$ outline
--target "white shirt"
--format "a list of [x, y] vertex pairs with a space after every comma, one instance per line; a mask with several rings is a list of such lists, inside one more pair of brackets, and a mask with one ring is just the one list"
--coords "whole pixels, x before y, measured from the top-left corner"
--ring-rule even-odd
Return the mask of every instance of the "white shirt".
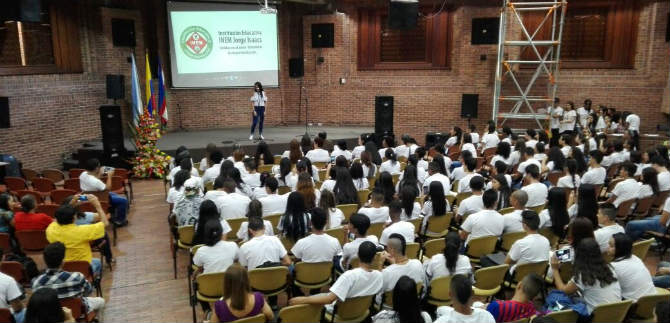
[[521, 152], [517, 151], [512, 151], [510, 154], [508, 161], [508, 164], [510, 167], [518, 164], [520, 160]]
[[403, 276], [407, 276], [417, 283], [424, 283], [424, 272], [422, 263], [416, 259], [409, 259], [407, 263], [403, 264], [393, 264], [387, 267], [382, 270], [383, 282], [383, 287], [381, 293], [378, 294], [376, 302], [381, 303], [382, 299], [382, 293], [393, 290], [398, 280]]
[[501, 161], [508, 165], [508, 166], [511, 165], [511, 155], [510, 153], [510, 158], [505, 159], [504, 157], [500, 155], [496, 155], [491, 158], [490, 163], [491, 166], [495, 167], [495, 165], [497, 161]]
[[345, 159], [350, 161], [352, 158], [352, 153], [347, 150], [341, 150], [338, 145], [334, 145], [333, 150], [330, 156], [333, 158], [336, 158], [341, 155], [347, 158]]
[[[480, 137], [478, 133], [476, 132], [472, 132], [470, 133], [473, 145], [475, 145], [480, 142]], [[473, 156], [476, 156], [474, 153]]]
[[616, 195], [616, 199], [611, 203], [617, 208], [622, 202], [637, 198], [639, 189], [640, 187], [638, 183], [634, 178], [628, 178], [618, 183], [617, 183], [612, 192], [613, 195]]
[[599, 116], [596, 122], [596, 124], [595, 128], [597, 131], [601, 131], [601, 130], [606, 128], [606, 124], [603, 116]]
[[546, 185], [538, 182], [522, 187], [522, 190], [526, 192], [528, 196], [528, 200], [526, 204], [526, 207], [530, 208], [545, 204], [547, 199], [548, 190]]
[[654, 193], [653, 190], [650, 185], [646, 184], [639, 183], [640, 185], [637, 198], [640, 199], [646, 198], [651, 196], [655, 194]]
[[429, 261], [424, 264], [424, 268], [427, 280], [424, 286], [428, 286], [431, 281], [438, 278], [446, 276], [452, 276], [458, 274], [462, 274], [468, 276], [472, 274], [472, 266], [470, 262], [468, 257], [464, 255], [458, 255], [457, 261], [454, 270], [454, 272], [450, 272], [446, 266], [446, 259], [442, 253], [438, 253], [433, 256]]
[[495, 133], [487, 133], [482, 136], [482, 140], [481, 141], [484, 145], [483, 149], [486, 149], [496, 147], [500, 141], [499, 137], [498, 137], [497, 133], [493, 132]]
[[601, 167], [596, 167], [598, 168], [589, 168], [589, 170], [582, 175], [581, 180], [581, 184], [603, 185], [601, 184], [603, 184], [606, 177], [606, 172], [605, 168]]
[[347, 299], [362, 296], [376, 295], [383, 289], [383, 280], [382, 273], [376, 270], [367, 271], [361, 268], [355, 268], [344, 272], [335, 282], [330, 288], [330, 292], [336, 295], [339, 300], [343, 301]]
[[[383, 310], [378, 313], [372, 317], [372, 323], [401, 323], [395, 311], [388, 309], [387, 310]], [[421, 315], [423, 319], [423, 323], [432, 323], [432, 319], [428, 313], [422, 310]], [[420, 323], [422, 322], [417, 322]]]
[[424, 193], [428, 192], [427, 187], [428, 189], [433, 181], [437, 181], [441, 182], [444, 190], [444, 193], [447, 194], [451, 189], [451, 185], [450, 181], [448, 177], [440, 173], [435, 173], [435, 174], [428, 176], [424, 181], [423, 185], [424, 189]]
[[577, 109], [577, 115], [579, 116], [579, 120], [582, 128], [586, 128], [587, 127], [588, 117], [590, 113], [583, 107], [581, 107]]
[[342, 249], [341, 267], [345, 269], [347, 268], [352, 258], [357, 258], [358, 253], [358, 249], [361, 244], [366, 241], [370, 241], [376, 245], [379, 245], [378, 238], [373, 235], [369, 235], [364, 238], [357, 238], [352, 241], [345, 244]]
[[203, 198], [207, 200], [210, 200], [215, 203], [216, 206], [219, 211], [220, 212], [222, 205], [222, 199], [229, 194], [224, 191], [220, 190], [210, 190], [205, 194]]
[[[249, 240], [248, 228], [248, 222], [246, 221], [242, 222], [238, 231], [236, 234], [237, 238], [243, 242], [245, 242]], [[274, 236], [274, 230], [273, 226], [271, 222], [267, 220], [263, 220], [264, 226], [264, 235], [269, 236]]]
[[[178, 171], [179, 172], [181, 169], [181, 167], [179, 166], [175, 166], [177, 167], [172, 168], [166, 178], [170, 180], [172, 185], [174, 177]], [[194, 167], [192, 167], [191, 170], [191, 176], [199, 177], [199, 173], [197, 169]]]
[[234, 260], [238, 257], [238, 251], [239, 249], [236, 243], [227, 241], [219, 241], [213, 246], [201, 246], [194, 255], [193, 262], [196, 265], [204, 268], [204, 273], [221, 272], [225, 272], [228, 267], [233, 264]]
[[[561, 124], [560, 123], [561, 118], [563, 114], [563, 109], [559, 106], [557, 107], [549, 107], [550, 119], [550, 128], [553, 129], [559, 129]], [[558, 114], [558, 117], [554, 116]]]
[[316, 162], [330, 162], [330, 155], [327, 150], [325, 150], [321, 148], [316, 148], [318, 149], [313, 149], [307, 152], [308, 153], [304, 156], [307, 158], [313, 163]]
[[449, 178], [454, 181], [459, 180], [464, 176], [465, 176], [465, 173], [464, 166], [460, 166], [453, 169], [449, 174]]
[[0, 308], [10, 308], [9, 303], [14, 300], [18, 299], [19, 297], [23, 295], [16, 281], [12, 277], [7, 275], [3, 273], [0, 273], [0, 291], [2, 291], [0, 294]]
[[411, 214], [408, 216], [405, 212], [405, 211], [404, 207], [401, 211], [400, 220], [405, 221], [419, 217], [421, 217], [422, 209], [420, 203], [416, 202], [414, 202]]
[[548, 157], [545, 153], [537, 153], [533, 155], [533, 158], [538, 161], [541, 162]]
[[286, 256], [287, 252], [279, 239], [274, 236], [261, 235], [253, 238], [241, 246], [239, 252], [239, 261], [242, 266], [246, 266], [249, 270], [254, 269], [266, 262], [280, 262], [283, 257]]
[[621, 290], [622, 297], [627, 300], [630, 299], [636, 301], [641, 297], [647, 295], [652, 295], [657, 293], [650, 274], [647, 268], [641, 260], [636, 255], [631, 255], [630, 258], [614, 261], [610, 263], [616, 273]]
[[[601, 287], [600, 282], [596, 280], [593, 285], [588, 286], [583, 284], [580, 279], [573, 277], [572, 279], [581, 293], [583, 300], [587, 306], [587, 309], [590, 314], [597, 305], [617, 302], [621, 302], [621, 288], [618, 280], [604, 287]], [[614, 277], [618, 279], [616, 272], [613, 270]]]
[[[470, 192], [471, 192], [470, 183], [471, 179], [476, 176], [482, 176], [478, 173], [468, 173], [463, 178], [459, 180], [459, 184], [457, 189], [457, 193]], [[445, 195], [447, 192], [449, 191], [445, 191]]]
[[[552, 221], [548, 209], [543, 209], [538, 216], [539, 216], [540, 222], [539, 229], [550, 227], [552, 226]], [[573, 206], [576, 205], [575, 203]]]
[[451, 136], [453, 137], [449, 137], [447, 141], [445, 142], [445, 146], [448, 148], [458, 143], [457, 140], [458, 140], [456, 136]]
[[393, 163], [391, 160], [387, 160], [382, 163], [380, 167], [380, 172], [384, 172], [385, 171], [393, 175], [394, 174], [399, 174], [401, 173], [401, 169], [400, 162], [395, 161], [397, 162]]
[[254, 106], [265, 106], [265, 105], [267, 101], [267, 97], [265, 91], [260, 92], [262, 93], [254, 92], [254, 94], [250, 99]]
[[517, 169], [517, 170], [520, 174], [525, 175], [525, 170], [527, 166], [532, 164], [537, 166], [540, 171], [541, 171], [542, 167], [541, 168], [541, 163], [537, 160], [533, 158], [530, 158], [520, 163]]
[[534, 234], [529, 234], [513, 243], [508, 254], [511, 260], [516, 262], [514, 266], [512, 266], [511, 271], [514, 271], [517, 265], [528, 263], [534, 263], [544, 261], [548, 261], [551, 249], [550, 243], [546, 237], [536, 233]]
[[599, 244], [601, 252], [606, 252], [609, 248], [609, 241], [615, 233], [625, 233], [625, 229], [620, 225], [615, 223], [615, 224], [603, 227], [600, 228], [594, 231], [594, 237], [596, 241]]
[[565, 158], [568, 158], [572, 150], [572, 147], [568, 145], [566, 145], [560, 148], [560, 149]]
[[639, 133], [640, 122], [640, 118], [638, 115], [634, 114], [630, 114], [626, 117], [625, 122], [628, 123], [628, 130], [634, 131], [638, 131]]
[[576, 122], [577, 114], [575, 110], [571, 110], [566, 112], [565, 112], [563, 116], [564, 122], [560, 124], [560, 128], [561, 132], [574, 130]]
[[332, 262], [334, 257], [343, 251], [337, 239], [326, 234], [312, 234], [297, 241], [291, 250], [291, 251], [296, 257], [304, 262], [310, 263], [325, 262]]
[[659, 189], [660, 192], [662, 192], [670, 190], [670, 172], [666, 171], [664, 171], [658, 173], [657, 178]]
[[365, 146], [361, 146], [356, 146], [352, 151], [352, 157], [355, 158], [360, 158], [361, 153], [365, 150]]
[[204, 183], [212, 182], [219, 176], [220, 172], [221, 164], [216, 164], [211, 167], [210, 167], [206, 170], [205, 171], [202, 177], [203, 184]]
[[235, 192], [228, 194], [220, 199], [220, 206], [219, 211], [221, 215], [224, 219], [232, 219], [241, 218], [245, 217], [248, 209], [248, 206], [251, 200], [246, 196]]
[[198, 169], [203, 172], [209, 167], [208, 162], [208, 161], [207, 157], [203, 157], [200, 162], [199, 164], [199, 168]]
[[475, 238], [487, 236], [498, 236], [502, 235], [504, 227], [504, 217], [494, 210], [482, 210], [467, 217], [461, 226], [462, 230], [470, 233], [466, 240], [466, 244], [471, 240]]
[[252, 174], [248, 174], [242, 178], [243, 182], [248, 186], [253, 189], [261, 186], [260, 173], [256, 173]]
[[516, 232], [520, 232], [524, 231], [522, 223], [522, 219], [521, 214], [524, 210], [514, 210], [514, 211], [503, 215], [504, 223], [504, 227], [503, 232], [505, 233]]
[[328, 225], [326, 229], [330, 229], [340, 227], [342, 222], [345, 218], [343, 213], [340, 209], [336, 208], [330, 208], [328, 212], [329, 216]]
[[401, 235], [405, 238], [406, 243], [414, 243], [414, 237], [415, 227], [412, 223], [404, 221], [398, 221], [400, 222], [393, 223], [384, 229], [379, 240], [380, 244], [386, 245], [390, 235], [394, 233], [397, 233]]
[[[371, 164], [372, 170], [366, 165], [364, 164], [362, 164], [363, 172], [363, 176], [366, 177], [373, 177], [377, 174], [378, 168], [375, 164]], [[373, 176], [368, 176], [371, 175]]]
[[103, 191], [106, 189], [106, 185], [101, 180], [94, 176], [89, 175], [87, 171], [83, 171], [79, 176], [80, 182], [80, 189], [85, 192], [88, 191]]
[[262, 205], [263, 216], [274, 214], [281, 214], [285, 213], [288, 194], [280, 195], [276, 194], [269, 194], [266, 196], [259, 199]]
[[405, 145], [402, 145], [398, 146], [394, 149], [396, 154], [398, 157], [403, 156], [407, 158], [409, 157], [410, 153], [410, 147], [409, 147]]
[[471, 315], [464, 315], [460, 313], [455, 311], [452, 307], [448, 306], [439, 306], [436, 311], [438, 317], [433, 323], [496, 323], [495, 318], [487, 310], [479, 308], [473, 308]]
[[538, 140], [532, 139], [528, 139], [525, 143], [525, 144], [527, 148], [531, 148], [535, 149], [538, 142]]
[[463, 151], [467, 150], [471, 152], [473, 157], [473, 158], [477, 157], [477, 151], [475, 146], [471, 143], [464, 143], [462, 146], [461, 151]]
[[458, 207], [457, 212], [459, 216], [469, 215], [480, 211], [484, 209], [484, 207], [482, 199], [482, 195], [472, 195], [462, 201], [461, 201]]
[[322, 184], [320, 190], [327, 190], [331, 192], [333, 192], [333, 190], [336, 184], [336, 181], [331, 179], [326, 179]]
[[173, 187], [171, 187], [168, 192], [167, 199], [166, 197], [166, 202], [169, 203], [173, 204], [175, 203], [183, 197], [184, 188], [182, 187], [181, 189], [177, 190]]
[[621, 152], [615, 152], [617, 151], [613, 152], [609, 155], [608, 156], [604, 156], [602, 161], [601, 164], [602, 166], [607, 167], [611, 166], [612, 164], [621, 163], [625, 161], [625, 155]]
[[560, 178], [559, 179], [557, 183], [557, 187], [567, 188], [574, 189], [575, 187], [574, 188], [575, 184], [577, 187], [575, 188], [579, 188], [580, 182], [580, 176], [578, 175], [574, 175], [574, 185], [573, 182], [573, 177], [569, 174]]
[[357, 179], [353, 179], [354, 187], [355, 185], [356, 189], [360, 191], [361, 190], [368, 189], [369, 187], [369, 182], [367, 178], [365, 177], [364, 177]]
[[359, 209], [358, 213], [364, 214], [370, 219], [370, 223], [385, 223], [390, 222], [389, 212], [389, 208], [387, 206], [383, 206], [379, 208], [371, 207], [364, 207]]

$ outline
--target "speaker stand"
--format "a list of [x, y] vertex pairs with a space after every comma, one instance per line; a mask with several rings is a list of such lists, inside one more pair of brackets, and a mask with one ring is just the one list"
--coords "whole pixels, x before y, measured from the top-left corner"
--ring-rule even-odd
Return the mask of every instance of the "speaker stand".
[[[308, 125], [308, 109], [309, 103], [307, 93], [305, 96], [305, 131], [304, 136], [308, 136], [309, 138]], [[303, 80], [301, 77], [300, 84], [300, 96], [299, 94], [300, 102], [300, 106], [302, 106], [302, 96], [303, 90], [307, 91], [307, 90], [303, 85]]]

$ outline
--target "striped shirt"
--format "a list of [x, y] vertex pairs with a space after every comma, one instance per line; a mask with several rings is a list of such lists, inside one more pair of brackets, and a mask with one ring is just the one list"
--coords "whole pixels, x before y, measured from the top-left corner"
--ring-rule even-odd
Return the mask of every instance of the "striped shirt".
[[85, 296], [91, 293], [92, 288], [89, 282], [85, 279], [84, 275], [78, 272], [70, 272], [52, 269], [47, 269], [44, 274], [37, 277], [33, 282], [32, 287], [33, 291], [43, 287], [49, 287], [54, 289], [57, 291], [59, 299], [82, 296]]
[[490, 303], [487, 307], [487, 311], [490, 312], [497, 322], [506, 322], [515, 321], [524, 318], [530, 317], [536, 313], [535, 306], [531, 303], [520, 303], [514, 300], [502, 301], [498, 300]]

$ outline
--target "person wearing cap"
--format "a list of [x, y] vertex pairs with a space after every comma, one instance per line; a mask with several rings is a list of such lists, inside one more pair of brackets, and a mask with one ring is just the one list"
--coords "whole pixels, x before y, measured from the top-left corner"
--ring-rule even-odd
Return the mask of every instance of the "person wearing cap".
[[184, 193], [183, 198], [176, 202], [172, 211], [176, 218], [178, 226], [193, 225], [198, 221], [200, 206], [204, 199], [203, 199], [198, 180], [194, 178], [189, 178], [184, 184]]

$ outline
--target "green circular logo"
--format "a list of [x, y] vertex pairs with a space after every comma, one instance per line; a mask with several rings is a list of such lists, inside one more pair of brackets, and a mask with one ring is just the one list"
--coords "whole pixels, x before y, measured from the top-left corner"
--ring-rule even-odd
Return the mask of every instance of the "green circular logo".
[[180, 45], [184, 53], [189, 57], [193, 59], [202, 59], [206, 57], [212, 52], [213, 40], [210, 34], [203, 28], [199, 26], [190, 26], [183, 31], [180, 38]]

